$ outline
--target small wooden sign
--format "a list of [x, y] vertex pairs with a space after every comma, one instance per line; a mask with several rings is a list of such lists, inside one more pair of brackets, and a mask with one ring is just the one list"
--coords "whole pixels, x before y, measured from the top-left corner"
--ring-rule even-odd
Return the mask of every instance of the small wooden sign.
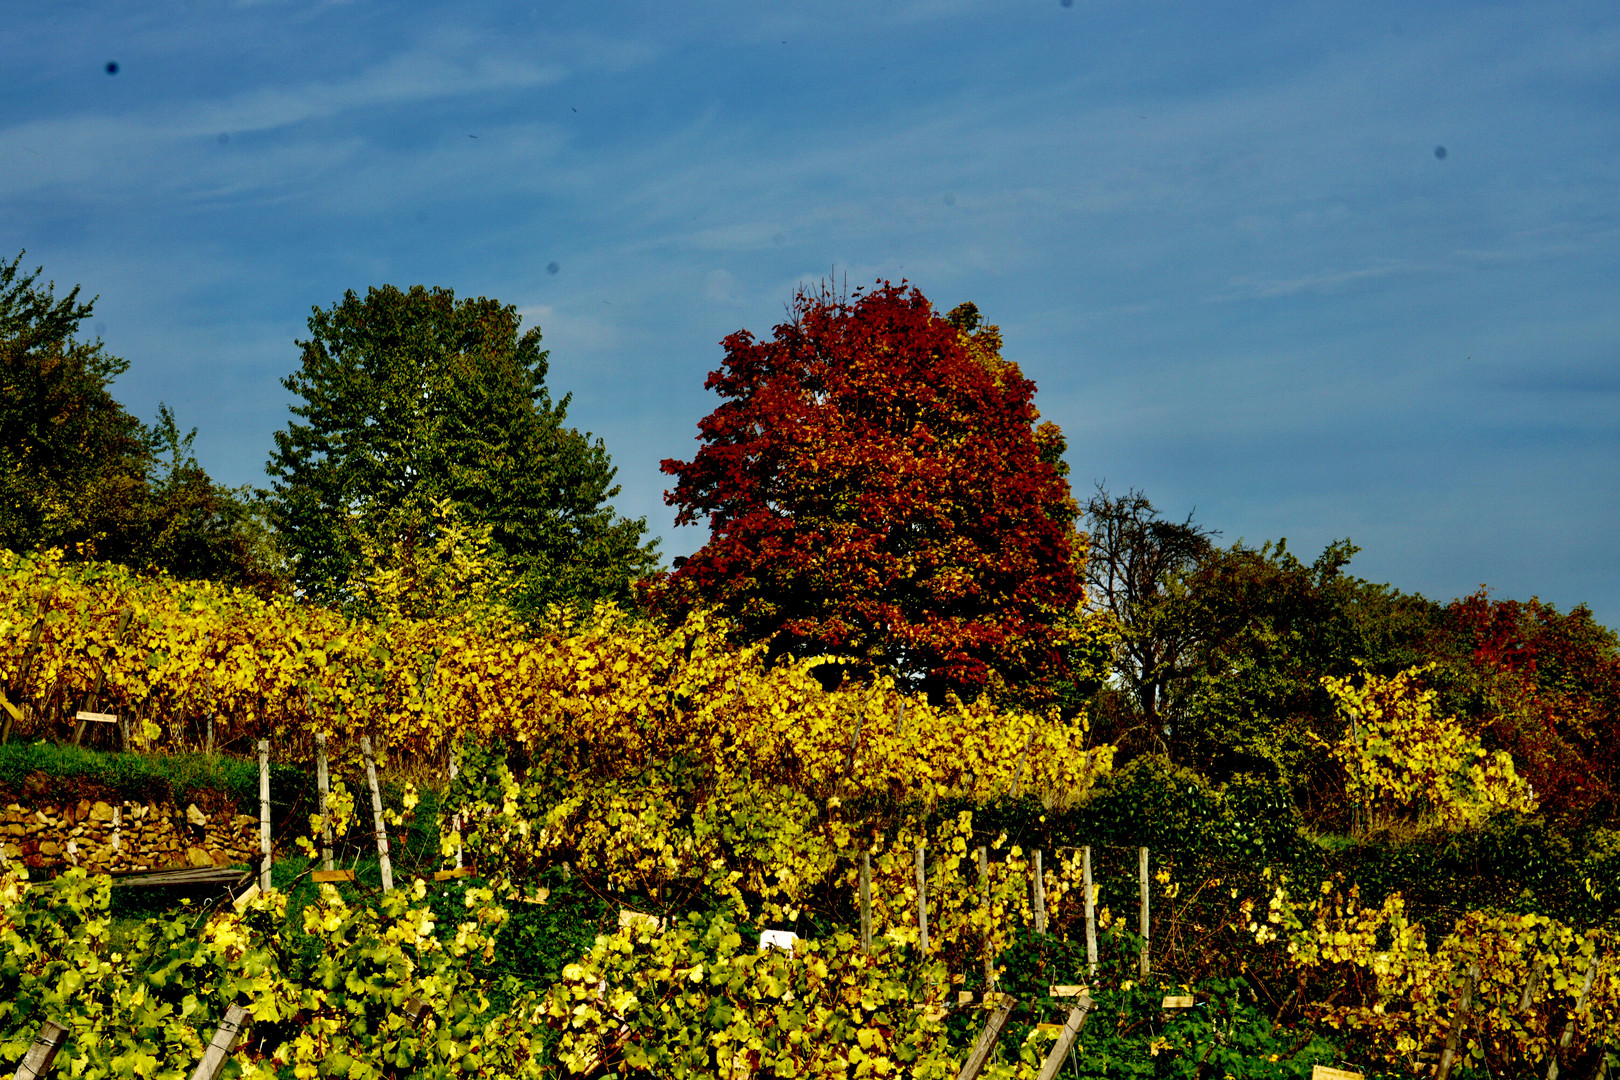
[[355, 881], [355, 875], [353, 870], [318, 870], [311, 873], [312, 882], [319, 883], [351, 882]]
[[439, 882], [458, 878], [474, 876], [475, 872], [473, 867], [462, 867], [456, 869], [437, 871], [434, 875], [434, 881]]
[[1163, 998], [1162, 1009], [1187, 1009], [1194, 1007], [1195, 1001], [1192, 996], [1184, 995], [1171, 995]]
[[1364, 1080], [1364, 1074], [1360, 1072], [1349, 1071], [1315, 1064], [1312, 1071], [1312, 1080]]
[[768, 949], [774, 948], [784, 952], [790, 956], [794, 955], [796, 945], [798, 938], [794, 932], [790, 931], [768, 929], [761, 932], [758, 952], [763, 953]]
[[419, 1027], [429, 1018], [433, 1015], [433, 1009], [418, 997], [413, 996], [405, 1002], [402, 1008], [402, 1013], [410, 1024], [414, 1027]]
[[237, 912], [243, 911], [246, 907], [260, 892], [259, 884], [254, 883], [233, 899], [233, 906]]
[[1035, 1031], [1044, 1033], [1053, 1034], [1060, 1033], [1063, 1029], [1063, 1025], [1050, 1023], [1037, 1023], [1034, 1028]]
[[1050, 985], [1050, 996], [1057, 998], [1077, 997], [1087, 992], [1088, 987], [1084, 985], [1054, 985]]
[[80, 711], [75, 714], [76, 721], [116, 724], [118, 720], [117, 714], [108, 714], [85, 711]]

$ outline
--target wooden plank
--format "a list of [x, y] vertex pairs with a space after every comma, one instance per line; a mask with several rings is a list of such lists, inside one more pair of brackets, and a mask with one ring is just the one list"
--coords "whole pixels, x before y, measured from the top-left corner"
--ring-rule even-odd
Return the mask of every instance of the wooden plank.
[[1313, 1066], [1311, 1080], [1364, 1080], [1364, 1073], [1345, 1070], [1319, 1065]]
[[1163, 997], [1162, 1008], [1167, 1010], [1176, 1009], [1188, 1009], [1194, 1007], [1195, 999], [1189, 995], [1171, 995]]
[[1038, 1075], [1038, 1080], [1055, 1080], [1062, 1068], [1065, 1060], [1080, 1032], [1092, 1006], [1092, 1000], [1088, 994], [1081, 996], [1077, 1005], [1070, 1009], [1063, 1028], [1046, 1058]]
[[969, 1056], [958, 1076], [958, 1080], [977, 1080], [1004, 1030], [1016, 1005], [1016, 1000], [1007, 995], [994, 1007]]
[[312, 872], [311, 879], [314, 883], [354, 882], [356, 880], [354, 871], [347, 869], [335, 869], [333, 870], [320, 870]]
[[233, 899], [232, 903], [235, 910], [239, 912], [243, 911], [252, 900], [260, 894], [258, 883], [254, 883]]
[[476, 872], [474, 868], [466, 866], [448, 870], [436, 871], [434, 875], [434, 881], [441, 881], [474, 876]]
[[1057, 998], [1078, 997], [1087, 993], [1090, 987], [1083, 985], [1074, 985], [1052, 984], [1050, 988], [1050, 996]]
[[33, 1080], [44, 1075], [50, 1068], [59, 1050], [66, 1040], [67, 1028], [54, 1021], [46, 1021], [40, 1028], [22, 1062], [15, 1073], [15, 1080]]
[[118, 723], [118, 715], [80, 710], [75, 715], [76, 721], [112, 724]]
[[620, 908], [618, 915], [618, 929], [623, 930], [637, 924], [646, 925], [654, 932], [661, 932], [666, 924], [663, 918], [648, 914], [636, 912], [630, 909]]
[[228, 1009], [190, 1080], [216, 1080], [239, 1039], [249, 1011], [241, 1005], [231, 1005]]

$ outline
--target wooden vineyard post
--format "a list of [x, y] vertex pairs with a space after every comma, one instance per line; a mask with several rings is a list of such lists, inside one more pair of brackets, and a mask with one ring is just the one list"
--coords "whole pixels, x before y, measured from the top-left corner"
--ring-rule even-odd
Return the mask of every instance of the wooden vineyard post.
[[872, 931], [871, 890], [871, 857], [869, 851], [862, 851], [859, 884], [860, 920], [862, 952], [869, 955], [871, 951]]
[[1092, 1000], [1088, 992], [1081, 995], [1077, 1004], [1070, 1009], [1063, 1028], [1043, 1064], [1037, 1080], [1055, 1080], [1063, 1066], [1064, 1060], [1073, 1046], [1092, 1006]]
[[[95, 686], [87, 699], [82, 713], [94, 713], [96, 706], [105, 687], [108, 656], [104, 654], [100, 660]], [[126, 608], [121, 614], [115, 637], [115, 646], [120, 645], [133, 617], [133, 609]], [[76, 722], [72, 745], [81, 745], [87, 718], [79, 717]]]
[[1091, 853], [1091, 846], [1083, 846], [1082, 851], [1082, 880], [1084, 895], [1084, 906], [1088, 968], [1088, 977], [1095, 979], [1098, 967], [1098, 949], [1096, 931], [1096, 895], [1093, 884]]
[[[1478, 962], [1470, 964], [1463, 986], [1457, 1010], [1454, 1015], [1452, 1023], [1436, 1074], [1436, 1080], [1446, 1080], [1455, 1062], [1462, 1035], [1466, 1027], [1468, 1015], [1471, 1010], [1473, 997], [1480, 975], [1480, 968]], [[1556, 1059], [1551, 1076], [1556, 1078]]]
[[50, 1068], [60, 1048], [66, 1040], [67, 1028], [54, 1021], [46, 1021], [41, 1026], [33, 1042], [15, 1074], [15, 1080], [33, 1080], [44, 1075]]
[[[455, 870], [459, 871], [463, 869], [463, 849], [459, 838], [462, 826], [462, 820], [459, 812], [451, 816], [452, 827], [458, 838], [455, 855]], [[452, 751], [449, 766], [449, 778], [453, 785], [458, 775], [458, 760], [453, 749]]]
[[1572, 1044], [1577, 1022], [1577, 1015], [1584, 1008], [1594, 982], [1601, 955], [1595, 950], [1585, 974], [1581, 991], [1577, 998], [1574, 1008], [1566, 1023], [1557, 1048], [1553, 1053], [1547, 1075], [1548, 1080], [1557, 1080], [1560, 1070], [1559, 1058]]
[[248, 1015], [248, 1008], [233, 1004], [227, 1010], [190, 1080], [216, 1080], [235, 1046]]
[[1149, 878], [1149, 849], [1142, 846], [1139, 850], [1139, 888], [1140, 900], [1139, 931], [1141, 939], [1139, 962], [1139, 978], [1146, 980], [1150, 971], [1150, 901]]
[[1035, 733], [1031, 731], [1026, 740], [1020, 759], [1015, 779], [1014, 798], [1021, 798], [1023, 791], [1023, 782], [1024, 774]]
[[958, 1080], [977, 1080], [1004, 1030], [1016, 1005], [1016, 1001], [1009, 996], [1004, 996], [993, 1009], [966, 1062], [958, 1075]]
[[329, 816], [330, 779], [326, 748], [326, 735], [317, 731], [315, 735], [316, 763], [318, 798], [318, 812], [322, 822], [322, 870], [328, 872], [333, 871], [333, 836]]
[[374, 824], [383, 892], [390, 892], [393, 886], [388, 841], [371, 740], [369, 736], [361, 736], [361, 746], [366, 768], [374, 814]]
[[1045, 900], [1044, 879], [1041, 848], [1033, 851], [1033, 868], [1034, 872], [1032, 898], [1032, 903], [1036, 934], [1045, 934], [1047, 930], [1047, 921]]
[[861, 736], [865, 710], [864, 706], [856, 715], [852, 738], [848, 751], [844, 773], [846, 777], [852, 773]]
[[269, 743], [267, 739], [260, 739], [258, 744], [260, 779], [260, 848], [261, 854], [260, 891], [267, 894], [272, 890], [271, 824], [269, 757]]
[[925, 841], [918, 841], [915, 854], [915, 868], [918, 896], [919, 947], [924, 954], [928, 947], [928, 934], [925, 853]]
[[1517, 1011], [1522, 1014], [1528, 1012], [1534, 999], [1535, 992], [1544, 973], [1546, 964], [1545, 957], [1538, 956], [1532, 965], [1520, 998]]
[[976, 857], [982, 908], [984, 912], [985, 935], [982, 947], [982, 959], [986, 991], [992, 990], [995, 986], [995, 975], [994, 958], [992, 950], [990, 900], [991, 892], [988, 863], [987, 850], [986, 846], [979, 846], [976, 850]]
[[15, 705], [6, 700], [4, 720], [0, 722], [0, 745], [8, 744], [14, 720], [20, 721], [22, 717], [21, 710], [27, 702], [27, 690], [34, 660], [37, 653], [45, 622], [45, 602], [41, 602], [41, 613], [34, 623], [25, 657], [19, 669], [19, 675], [17, 683], [19, 700]]
[[214, 751], [214, 717], [211, 712], [206, 721], [206, 735], [205, 754], [211, 757]]

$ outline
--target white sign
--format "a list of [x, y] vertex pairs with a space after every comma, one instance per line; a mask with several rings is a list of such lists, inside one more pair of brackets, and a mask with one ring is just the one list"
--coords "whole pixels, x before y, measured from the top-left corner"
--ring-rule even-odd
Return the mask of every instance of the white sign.
[[797, 936], [794, 932], [778, 930], [765, 930], [761, 933], [758, 952], [763, 953], [768, 948], [775, 948], [785, 952], [791, 957], [794, 953]]

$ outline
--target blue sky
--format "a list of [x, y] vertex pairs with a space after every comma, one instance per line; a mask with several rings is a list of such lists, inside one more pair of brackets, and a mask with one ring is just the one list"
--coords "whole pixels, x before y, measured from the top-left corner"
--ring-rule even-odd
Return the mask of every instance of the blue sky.
[[572, 421], [604, 438], [625, 486], [618, 505], [663, 535], [665, 559], [701, 544], [702, 530], [673, 530], [658, 460], [691, 455], [720, 338], [742, 327], [768, 334], [798, 283], [909, 278], [942, 310], [973, 299], [1038, 386], [1038, 406], [1067, 432], [1076, 489], [1141, 487], [1162, 509], [1254, 543], [1283, 536], [1306, 559], [1338, 536], [1362, 545], [1351, 570], [1443, 601], [1489, 583], [1500, 596], [1589, 604], [1606, 625], [1620, 624], [1620, 7], [1604, 2], [1292, 4], [1075, 0], [438, 3], [173, 2], [8, 4], [0, 14], [0, 250], [97, 295], [95, 331], [132, 365], [115, 390], [144, 419], [168, 401], [217, 480], [256, 484], [290, 398], [282, 388], [311, 309], [376, 283], [439, 285], [516, 304], [546, 334], [554, 393], [573, 392]]

